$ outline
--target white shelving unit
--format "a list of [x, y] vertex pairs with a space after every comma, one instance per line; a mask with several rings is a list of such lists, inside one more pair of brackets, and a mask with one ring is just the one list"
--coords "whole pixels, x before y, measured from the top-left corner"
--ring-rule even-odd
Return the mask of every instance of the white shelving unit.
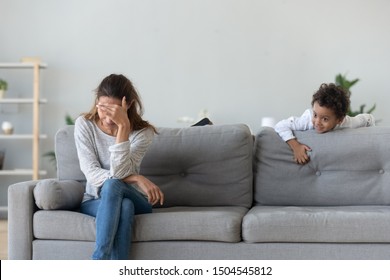
[[14, 134], [8, 135], [4, 134], [0, 134], [0, 141], [12, 140], [28, 140], [32, 141], [32, 169], [24, 169], [0, 170], [0, 175], [11, 175], [9, 176], [23, 175], [32, 176], [33, 181], [39, 179], [39, 176], [47, 174], [45, 170], [39, 170], [39, 144], [41, 139], [47, 138], [45, 134], [40, 134], [39, 122], [40, 112], [40, 104], [44, 104], [48, 101], [45, 99], [40, 99], [40, 70], [45, 68], [48, 66], [36, 59], [27, 59], [26, 61], [17, 63], [0, 63], [0, 69], [25, 69], [33, 71], [33, 89], [32, 98], [4, 98], [0, 99], [0, 104], [31, 104], [33, 108], [32, 113], [32, 134]]

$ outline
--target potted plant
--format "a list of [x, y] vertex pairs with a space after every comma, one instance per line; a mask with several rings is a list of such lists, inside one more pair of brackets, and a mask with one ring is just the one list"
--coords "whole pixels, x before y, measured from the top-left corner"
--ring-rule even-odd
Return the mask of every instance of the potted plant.
[[[349, 96], [351, 96], [351, 93], [350, 88], [359, 81], [359, 79], [349, 80], [346, 77], [346, 75], [338, 74], [335, 79], [335, 84], [342, 87], [343, 88], [348, 92]], [[359, 110], [351, 110], [351, 108], [349, 108], [347, 115], [351, 116], [355, 116], [362, 113], [371, 113], [375, 110], [376, 106], [375, 104], [369, 109], [365, 112], [364, 110], [366, 105], [364, 104], [360, 106]]]
[[0, 98], [3, 98], [5, 93], [8, 88], [8, 84], [5, 80], [1, 79], [0, 80]]

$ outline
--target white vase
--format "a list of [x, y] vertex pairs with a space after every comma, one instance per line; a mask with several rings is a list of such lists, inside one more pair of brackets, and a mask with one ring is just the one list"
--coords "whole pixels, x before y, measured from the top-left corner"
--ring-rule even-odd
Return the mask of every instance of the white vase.
[[2, 129], [4, 133], [4, 134], [8, 135], [13, 134], [13, 128], [14, 130], [12, 123], [8, 122], [9, 121], [4, 121], [2, 124]]
[[275, 119], [272, 117], [263, 117], [261, 121], [261, 126], [262, 126], [265, 127], [263, 126], [272, 127], [272, 129], [275, 125]]
[[0, 89], [0, 99], [4, 97], [5, 96], [5, 92], [7, 92], [3, 89]]

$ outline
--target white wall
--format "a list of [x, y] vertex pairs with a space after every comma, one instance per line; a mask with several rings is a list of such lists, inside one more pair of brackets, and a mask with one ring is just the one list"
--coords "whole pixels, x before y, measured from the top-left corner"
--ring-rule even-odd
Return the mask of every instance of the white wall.
[[[271, 116], [278, 119], [300, 114], [310, 106], [311, 96], [322, 82], [333, 82], [336, 74], [347, 73], [349, 78], [361, 78], [360, 82], [352, 88], [352, 107], [377, 104], [376, 117], [381, 120], [380, 125], [390, 125], [390, 111], [386, 109], [390, 99], [389, 75], [390, 71], [390, 16], [390, 0], [330, 0], [324, 1], [302, 0], [288, 1], [282, 0], [82, 0], [53, 1], [49, 0], [0, 0], [0, 62], [14, 62], [25, 56], [40, 56], [49, 66], [42, 75], [42, 95], [50, 101], [42, 107], [42, 129], [50, 136], [43, 144], [42, 153], [53, 149], [54, 132], [64, 124], [64, 116], [68, 113], [74, 116], [89, 109], [93, 98], [93, 90], [103, 77], [111, 73], [123, 73], [133, 80], [143, 98], [146, 110], [145, 118], [158, 126], [185, 126], [176, 120], [183, 115], [196, 118], [200, 109], [207, 109], [216, 124], [235, 123], [247, 123], [254, 133], [259, 129], [262, 117]], [[28, 130], [29, 123], [18, 119], [26, 107], [16, 109], [17, 113], [1, 113], [0, 120], [12, 119], [19, 130]], [[10, 77], [14, 84], [10, 86], [9, 94], [19, 94], [20, 89], [28, 88], [30, 82]], [[17, 157], [9, 158], [7, 163], [10, 168], [29, 162], [27, 153], [21, 152]], [[6, 187], [14, 178], [0, 177], [0, 205], [6, 204]], [[55, 177], [55, 170], [44, 158], [42, 165], [50, 171], [48, 177]]]

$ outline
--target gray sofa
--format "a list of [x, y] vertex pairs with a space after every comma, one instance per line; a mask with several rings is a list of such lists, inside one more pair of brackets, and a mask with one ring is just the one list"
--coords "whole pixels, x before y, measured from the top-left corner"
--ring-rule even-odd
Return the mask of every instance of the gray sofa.
[[[291, 150], [271, 128], [264, 128], [254, 137], [246, 125], [237, 124], [182, 128], [161, 128], [141, 166], [141, 172], [161, 187], [166, 197], [165, 205], [150, 214], [136, 216], [131, 254], [132, 259], [390, 259], [390, 128], [380, 127], [341, 130], [323, 134], [308, 131], [295, 133], [299, 140], [312, 148], [310, 163], [303, 166], [293, 163]], [[94, 218], [77, 212], [83, 191], [84, 176], [79, 169], [73, 136], [73, 126], [67, 126], [56, 134], [56, 148], [58, 171], [58, 178], [18, 183], [10, 186], [8, 195], [9, 259], [89, 259], [93, 250], [95, 234]]]

